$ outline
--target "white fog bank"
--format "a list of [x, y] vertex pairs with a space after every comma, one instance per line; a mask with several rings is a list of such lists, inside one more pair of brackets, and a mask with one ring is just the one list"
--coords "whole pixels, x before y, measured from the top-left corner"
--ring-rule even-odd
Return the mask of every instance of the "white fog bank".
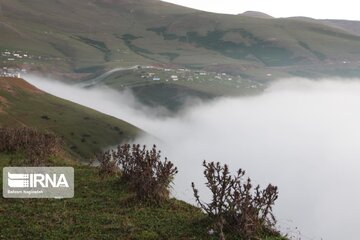
[[[160, 118], [155, 115], [149, 115], [149, 109], [138, 104], [130, 93], [118, 93], [107, 88], [86, 90], [30, 76], [26, 80], [46, 92], [67, 99], [130, 122], [157, 137], [160, 141], [148, 138], [137, 139], [137, 142], [151, 144], [156, 142], [167, 157], [178, 166], [179, 172], [174, 185], [174, 196], [193, 203], [192, 191], [189, 184], [194, 180], [202, 195], [207, 195], [203, 185], [202, 160], [226, 162], [234, 172], [239, 168], [247, 169], [247, 175], [264, 187], [269, 183], [279, 186], [279, 199], [276, 204], [275, 213], [284, 232], [296, 235], [302, 239], [328, 239], [333, 240], [342, 239], [353, 240], [358, 239], [358, 231], [360, 208], [360, 143], [360, 82], [347, 80], [332, 80], [312, 81], [304, 79], [289, 79], [276, 82], [269, 87], [266, 92], [258, 96], [242, 98], [226, 98], [194, 106], [185, 110], [172, 118]], [[295, 233], [295, 226], [300, 230], [300, 236]]]

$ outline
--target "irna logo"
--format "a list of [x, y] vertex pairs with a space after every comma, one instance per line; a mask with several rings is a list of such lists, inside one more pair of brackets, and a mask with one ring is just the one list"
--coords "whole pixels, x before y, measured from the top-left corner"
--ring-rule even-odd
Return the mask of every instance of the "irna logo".
[[45, 188], [51, 187], [55, 188], [64, 187], [69, 187], [69, 185], [66, 178], [64, 174], [40, 174], [42, 173], [34, 174], [26, 174], [12, 173], [8, 172], [8, 186], [12, 188], [36, 188], [40, 187]]
[[5, 167], [3, 170], [3, 197], [8, 198], [70, 198], [74, 197], [74, 169], [71, 167]]

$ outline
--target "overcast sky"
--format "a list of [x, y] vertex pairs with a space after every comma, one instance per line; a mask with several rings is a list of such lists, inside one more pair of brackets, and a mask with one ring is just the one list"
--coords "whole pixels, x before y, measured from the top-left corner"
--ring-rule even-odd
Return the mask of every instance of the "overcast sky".
[[341, 0], [343, 1], [336, 0], [332, 1], [316, 0], [288, 1], [290, 0], [214, 0], [167, 0], [165, 1], [198, 9], [214, 12], [236, 14], [251, 10], [256, 11], [260, 11], [271, 15], [277, 17], [303, 16], [321, 19], [339, 19], [360, 20], [359, 8], [360, 4], [354, 0]]

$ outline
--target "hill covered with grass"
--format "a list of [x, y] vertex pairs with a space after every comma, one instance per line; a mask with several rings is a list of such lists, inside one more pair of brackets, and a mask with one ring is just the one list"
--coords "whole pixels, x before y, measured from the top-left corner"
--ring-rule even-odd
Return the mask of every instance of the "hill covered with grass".
[[43, 92], [21, 79], [15, 78], [0, 78], [0, 127], [28, 127], [51, 132], [64, 139], [67, 150], [76, 156], [84, 159], [91, 157], [96, 153], [107, 147], [116, 145], [122, 142], [130, 140], [134, 138], [142, 131], [128, 123], [93, 110], [53, 96]]
[[[25, 66], [34, 70], [62, 74], [75, 79], [88, 78], [98, 73], [121, 66], [160, 64], [229, 72], [245, 75], [252, 79], [268, 80], [281, 76], [314, 76], [330, 74], [347, 74], [333, 70], [342, 69], [351, 71], [357, 68], [357, 61], [360, 55], [360, 37], [340, 28], [328, 25], [321, 21], [303, 18], [276, 19], [250, 14], [230, 15], [209, 13], [174, 5], [156, 0], [138, 0], [134, 1], [124, 0], [51, 0], [47, 1], [35, 0], [30, 2], [25, 0], [2, 0], [0, 10], [0, 51], [21, 51], [27, 53], [27, 57], [19, 58], [9, 61], [7, 56], [2, 56], [2, 63]], [[265, 74], [271, 74], [271, 78]]]
[[[183, 7], [157, 0], [33, 0], [1, 0], [0, 5], [0, 62], [7, 68], [49, 74], [65, 81], [91, 81], [103, 78], [95, 84], [104, 84], [121, 91], [130, 88], [143, 103], [152, 106], [161, 106], [176, 111], [182, 107], [187, 98], [209, 99], [219, 96], [249, 95], [263, 90], [269, 82], [276, 79], [292, 77], [320, 78], [329, 77], [359, 77], [360, 39], [358, 32], [358, 22], [344, 21], [326, 21], [300, 17], [292, 18], [274, 18], [262, 13], [252, 12], [236, 15], [216, 14]], [[179, 77], [177, 81], [158, 71], [137, 69], [137, 66], [153, 67], [159, 70], [172, 69], [171, 74]], [[179, 69], [187, 69], [192, 74], [180, 76]], [[206, 76], [196, 76], [197, 71], [205, 72]], [[131, 69], [131, 71], [117, 71], [116, 69]], [[143, 76], [148, 74], [156, 74], [148, 78]], [[222, 78], [223, 73], [230, 75]]]

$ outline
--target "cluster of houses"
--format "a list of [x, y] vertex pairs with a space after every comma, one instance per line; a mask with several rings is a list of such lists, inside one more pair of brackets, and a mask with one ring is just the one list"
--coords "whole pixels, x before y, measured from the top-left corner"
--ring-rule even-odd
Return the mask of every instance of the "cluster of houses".
[[6, 50], [0, 54], [6, 60], [10, 62], [21, 59], [31, 58], [31, 56], [27, 53], [20, 51], [12, 51]]
[[27, 52], [26, 52], [19, 50], [9, 51], [11, 50], [6, 50], [0, 53], [0, 55], [1, 59], [3, 63], [17, 63], [20, 61], [27, 63], [35, 64], [32, 61], [42, 60], [40, 61], [57, 61], [62, 60], [61, 58], [57, 57], [43, 56], [39, 56], [31, 55]]
[[[141, 76], [144, 79], [156, 81], [160, 81], [163, 80], [167, 82], [170, 81], [177, 81], [181, 80], [185, 81], [189, 81], [200, 80], [198, 81], [207, 80], [225, 80], [232, 81], [234, 77], [229, 75], [225, 73], [220, 73], [201, 71], [194, 71], [184, 68], [176, 69], [166, 68], [144, 67], [141, 69], [154, 69], [152, 70], [143, 72]], [[240, 79], [240, 77], [237, 78]]]
[[[177, 81], [185, 81], [191, 83], [199, 83], [212, 82], [220, 84], [224, 84], [238, 89], [241, 88], [256, 89], [261, 87], [262, 83], [256, 83], [251, 80], [244, 79], [239, 75], [231, 75], [227, 73], [221, 72], [209, 72], [202, 70], [193, 70], [182, 68], [169, 68], [157, 66], [139, 66], [138, 69], [141, 69], [141, 76], [144, 80], [153, 81], [162, 81], [166, 82]], [[270, 73], [266, 75], [269, 77], [272, 75]]]
[[25, 69], [11, 68], [6, 67], [2, 67], [1, 69], [0, 67], [0, 77], [6, 77], [21, 78], [21, 74], [23, 73], [26, 73], [26, 71]]

